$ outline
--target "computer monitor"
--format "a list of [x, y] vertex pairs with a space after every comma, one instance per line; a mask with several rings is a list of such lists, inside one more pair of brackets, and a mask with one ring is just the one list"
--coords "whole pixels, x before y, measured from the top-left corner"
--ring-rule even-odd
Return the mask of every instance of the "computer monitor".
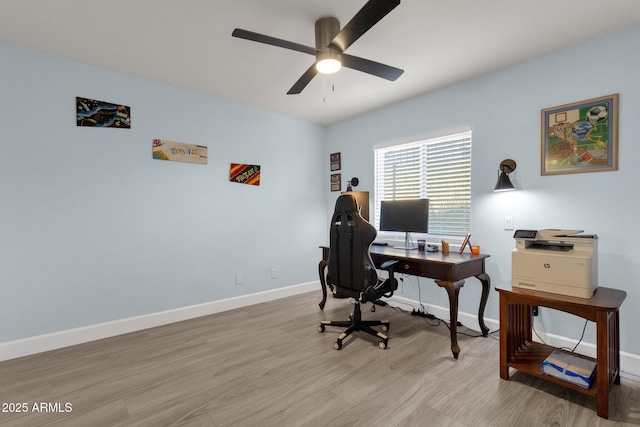
[[405, 244], [404, 249], [415, 249], [410, 242], [410, 237], [409, 233], [413, 232], [424, 233], [428, 233], [428, 223], [429, 199], [410, 199], [408, 200], [395, 200], [381, 201], [380, 216], [380, 231], [388, 231], [405, 232]]

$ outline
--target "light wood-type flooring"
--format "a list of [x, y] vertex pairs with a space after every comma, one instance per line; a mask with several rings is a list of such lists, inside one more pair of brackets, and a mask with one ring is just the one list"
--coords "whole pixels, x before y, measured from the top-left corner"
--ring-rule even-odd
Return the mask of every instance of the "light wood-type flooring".
[[[363, 318], [386, 318], [391, 320], [389, 348], [380, 350], [375, 339], [360, 332], [348, 340], [340, 352], [331, 348], [339, 329], [329, 328], [322, 334], [315, 329], [321, 319], [345, 319], [352, 308], [348, 300], [329, 299], [325, 311], [318, 309], [319, 291], [187, 321], [0, 363], [0, 400], [5, 411], [12, 404], [28, 404], [26, 413], [0, 412], [0, 425], [5, 426], [246, 426], [596, 426], [640, 425], [640, 383], [626, 378], [611, 392], [609, 421], [597, 417], [595, 399], [513, 370], [509, 382], [499, 378], [499, 343], [496, 337], [471, 337], [459, 334], [460, 358], [456, 361], [450, 352], [449, 331], [445, 325], [429, 326], [424, 319], [392, 307], [379, 307], [375, 313], [369, 312], [370, 304], [363, 305]], [[34, 412], [41, 402], [56, 412]], [[458, 332], [478, 335], [462, 326]]]

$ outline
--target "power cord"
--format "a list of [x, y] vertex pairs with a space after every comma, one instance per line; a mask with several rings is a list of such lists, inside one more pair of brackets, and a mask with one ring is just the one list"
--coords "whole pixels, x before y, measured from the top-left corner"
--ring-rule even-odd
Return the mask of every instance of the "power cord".
[[[390, 298], [390, 300], [403, 305], [411, 307], [411, 311], [405, 310], [399, 307], [392, 307], [402, 312], [411, 314], [413, 316], [418, 316], [422, 317], [427, 325], [431, 327], [436, 327], [443, 324], [450, 330], [449, 322], [443, 319], [441, 319], [428, 312], [428, 310], [422, 302], [420, 282], [418, 276], [411, 276], [416, 278], [418, 293], [418, 299], [419, 307], [417, 310], [413, 305]], [[457, 331], [458, 334], [474, 338], [485, 336], [481, 334], [474, 335], [459, 331]], [[488, 332], [487, 335], [499, 341], [499, 338], [492, 335], [498, 332], [498, 330]], [[456, 324], [459, 327], [470, 329], [458, 321]], [[398, 280], [404, 285], [404, 278], [400, 277]], [[435, 321], [435, 324], [429, 321]]]
[[[419, 280], [417, 276], [416, 277], [418, 292], [420, 309], [422, 309], [422, 312], [414, 309], [411, 314], [421, 316], [425, 318], [425, 323], [430, 326], [434, 327], [443, 324], [450, 330], [451, 329], [449, 324], [450, 322], [443, 320], [428, 312], [428, 311], [424, 306], [422, 302], [421, 293], [421, 289]], [[470, 337], [482, 337], [482, 334], [477, 335], [473, 335], [458, 331], [457, 332], [458, 334]], [[460, 322], [458, 320], [455, 324], [459, 327], [464, 327], [469, 329]], [[430, 323], [426, 319], [434, 320], [438, 321], [434, 324]]]
[[[572, 349], [568, 347], [560, 347], [560, 349], [570, 351], [568, 352], [575, 353], [575, 351], [582, 341], [584, 337], [586, 330], [587, 325], [589, 320], [585, 320], [585, 324], [584, 324], [582, 333], [580, 338], [576, 344]], [[540, 336], [535, 328], [532, 328], [537, 338], [540, 339], [541, 343], [547, 345], [547, 344]]]
[[585, 320], [585, 322], [581, 336], [579, 340], [576, 344], [571, 351], [572, 353], [575, 352], [575, 351], [583, 339], [586, 329], [588, 322], [588, 320]]

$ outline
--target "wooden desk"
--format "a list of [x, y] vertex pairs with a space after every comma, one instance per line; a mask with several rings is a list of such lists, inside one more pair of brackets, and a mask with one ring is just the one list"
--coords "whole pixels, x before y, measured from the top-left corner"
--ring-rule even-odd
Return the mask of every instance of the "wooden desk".
[[[490, 277], [485, 271], [485, 259], [490, 256], [484, 254], [474, 255], [466, 253], [451, 252], [445, 255], [440, 252], [432, 253], [414, 250], [395, 249], [389, 246], [375, 246], [370, 247], [370, 253], [375, 265], [379, 268], [385, 262], [389, 260], [397, 260], [401, 263], [396, 267], [397, 274], [409, 274], [434, 279], [437, 285], [444, 288], [449, 296], [450, 314], [451, 351], [457, 360], [460, 350], [457, 340], [458, 298], [460, 289], [464, 284], [466, 278], [475, 277], [482, 283], [482, 291], [478, 314], [478, 319], [481, 330], [483, 336], [487, 336], [489, 329], [484, 322], [484, 312], [490, 289]], [[324, 273], [329, 257], [329, 248], [322, 247], [323, 257], [319, 265], [319, 273], [323, 297], [319, 305], [322, 310], [326, 302], [327, 292]]]
[[[620, 384], [619, 329], [619, 309], [626, 296], [626, 292], [609, 288], [599, 287], [591, 298], [587, 299], [516, 288], [511, 290], [496, 289], [500, 294], [500, 377], [508, 381], [510, 367], [567, 387], [597, 398], [597, 415], [608, 419], [609, 387], [611, 383]], [[532, 306], [548, 307], [578, 316], [596, 323], [597, 342], [596, 347], [596, 380], [594, 385], [587, 389], [542, 373], [541, 365], [545, 358], [556, 348], [532, 341], [532, 329], [533, 323]]]

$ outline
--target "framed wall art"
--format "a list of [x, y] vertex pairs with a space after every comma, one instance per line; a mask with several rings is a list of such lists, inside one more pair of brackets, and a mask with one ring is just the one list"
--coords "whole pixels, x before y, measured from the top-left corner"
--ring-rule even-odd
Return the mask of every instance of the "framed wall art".
[[541, 175], [547, 175], [589, 172], [610, 171], [618, 169], [618, 114], [619, 94], [600, 97], [541, 110]]
[[341, 168], [341, 153], [337, 152], [339, 153], [332, 153], [330, 156], [330, 170], [333, 171], [340, 170]]
[[341, 189], [341, 174], [339, 173], [334, 173], [336, 174], [331, 174], [331, 191], [340, 191]]

